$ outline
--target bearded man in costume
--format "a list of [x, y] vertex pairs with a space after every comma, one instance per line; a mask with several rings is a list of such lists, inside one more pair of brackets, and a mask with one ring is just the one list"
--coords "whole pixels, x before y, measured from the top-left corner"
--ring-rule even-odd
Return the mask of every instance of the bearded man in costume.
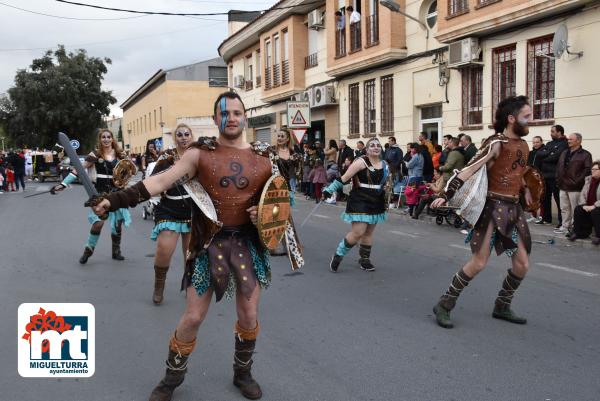
[[[466, 167], [460, 171], [456, 171], [447, 184], [444, 195], [432, 203], [432, 207], [439, 207], [448, 202], [464, 210], [466, 201], [471, 201], [470, 209], [475, 209], [473, 216], [474, 227], [467, 238], [470, 243], [472, 257], [454, 276], [448, 289], [433, 308], [437, 323], [443, 328], [452, 328], [453, 324], [450, 318], [450, 313], [455, 306], [458, 298], [462, 291], [476, 275], [486, 267], [491, 252], [494, 247], [498, 255], [505, 253], [512, 258], [512, 267], [508, 272], [496, 299], [492, 317], [518, 324], [526, 324], [526, 319], [515, 314], [510, 307], [514, 295], [528, 271], [531, 248], [531, 237], [520, 201], [521, 197], [530, 205], [532, 201], [531, 193], [524, 180], [529, 150], [527, 142], [523, 138], [529, 133], [528, 124], [532, 117], [532, 111], [526, 96], [508, 97], [500, 102], [496, 111], [494, 127], [496, 133], [485, 140], [481, 148]], [[462, 186], [468, 181], [469, 185]]]
[[[238, 320], [235, 325], [234, 384], [247, 399], [259, 399], [262, 395], [261, 388], [251, 374], [252, 359], [259, 330], [258, 309], [260, 290], [270, 284], [270, 269], [268, 253], [260, 241], [257, 227], [257, 204], [265, 185], [275, 171], [269, 159], [269, 145], [260, 143], [246, 144], [242, 135], [246, 122], [246, 114], [243, 102], [235, 92], [225, 92], [220, 95], [214, 105], [214, 120], [220, 134], [217, 140], [202, 138], [188, 148], [180, 160], [169, 169], [122, 191], [110, 195], [95, 206], [94, 211], [98, 214], [124, 206], [132, 206], [162, 192], [178, 182], [197, 183], [207, 196], [193, 205], [192, 230], [183, 284], [186, 289], [186, 309], [170, 339], [166, 373], [164, 377], [152, 392], [150, 401], [171, 401], [173, 392], [184, 380], [188, 359], [196, 344], [196, 334], [207, 313], [214, 292], [217, 303], [225, 294], [232, 295], [235, 291]], [[203, 202], [215, 204], [217, 223], [209, 218], [204, 208], [199, 208]]]

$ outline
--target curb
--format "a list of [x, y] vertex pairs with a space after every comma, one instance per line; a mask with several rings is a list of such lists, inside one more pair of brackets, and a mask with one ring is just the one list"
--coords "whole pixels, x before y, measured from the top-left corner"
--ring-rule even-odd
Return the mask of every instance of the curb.
[[[592, 244], [591, 239], [579, 239], [573, 242], [570, 241], [563, 235], [556, 234], [552, 232], [541, 232], [538, 227], [533, 228], [531, 224], [529, 226], [533, 243], [539, 245], [544, 245], [566, 247], [570, 248], [574, 247], [578, 248], [595, 249], [600, 249], [600, 247]], [[412, 219], [408, 214], [402, 213], [402, 209], [397, 209], [388, 209], [388, 212], [396, 215], [407, 221], [409, 220], [414, 222], [418, 221], [436, 225], [435, 216], [430, 215], [425, 212], [420, 216], [418, 220]], [[442, 224], [448, 226], [446, 222]]]

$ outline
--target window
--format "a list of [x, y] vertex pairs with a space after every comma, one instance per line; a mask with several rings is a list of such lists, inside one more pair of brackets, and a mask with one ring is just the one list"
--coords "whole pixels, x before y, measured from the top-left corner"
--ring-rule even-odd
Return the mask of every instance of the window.
[[482, 78], [483, 66], [471, 66], [461, 70], [462, 80], [462, 125], [465, 126], [482, 124]]
[[434, 0], [430, 5], [428, 8], [426, 16], [426, 22], [429, 28], [433, 28], [436, 25], [438, 12], [437, 11], [437, 0]]
[[365, 134], [375, 133], [376, 129], [376, 116], [375, 93], [375, 80], [373, 79], [364, 82], [364, 118]]
[[381, 133], [392, 134], [394, 130], [394, 115], [393, 92], [393, 75], [381, 77]]
[[281, 62], [282, 74], [282, 84], [286, 84], [289, 83], [289, 63], [288, 58], [289, 54], [288, 43], [288, 33], [287, 29], [282, 32], [283, 38], [283, 61]]
[[360, 84], [357, 83], [349, 85], [349, 135], [359, 134], [360, 130], [359, 125], [359, 85]]
[[369, 14], [366, 19], [367, 39], [367, 46], [371, 46], [377, 44], [379, 41], [379, 34], [378, 11], [378, 1], [374, 0], [369, 0]]
[[265, 41], [265, 90], [267, 90], [271, 89], [272, 84], [271, 80], [272, 74], [271, 75], [272, 57], [272, 52], [271, 43], [270, 39], [269, 39]]
[[514, 96], [516, 92], [515, 82], [516, 74], [516, 45], [512, 44], [504, 47], [498, 48], [493, 50], [492, 77], [492, 109], [494, 113], [500, 101], [510, 96]]
[[533, 110], [533, 118], [537, 120], [551, 119], [554, 118], [555, 77], [555, 60], [552, 58], [553, 54], [552, 49], [553, 39], [553, 35], [535, 39], [528, 41], [527, 78], [527, 91]]
[[[209, 87], [228, 87], [228, 71], [227, 67], [214, 67], [208, 66], [209, 83]], [[162, 122], [162, 116], [161, 119]]]
[[259, 49], [256, 53], [256, 75], [257, 73], [256, 80], [256, 86], [259, 87], [261, 86], [261, 56], [260, 51]]
[[468, 0], [448, 0], [448, 15], [449, 17], [461, 14], [468, 12]]
[[252, 90], [253, 88], [253, 71], [252, 58], [252, 54], [249, 54], [244, 60], [244, 82], [245, 90]]
[[288, 42], [288, 32], [289, 31], [285, 30], [283, 32], [283, 61], [288, 60], [289, 55]]
[[277, 64], [281, 62], [281, 50], [280, 39], [279, 34], [275, 34], [273, 38], [273, 46], [274, 64]]
[[154, 128], [158, 127], [157, 126], [156, 110], [155, 108], [154, 110]]
[[279, 34], [275, 34], [273, 37], [273, 65], [272, 86], [279, 86], [281, 79], [281, 70], [280, 66], [281, 60], [281, 47]]

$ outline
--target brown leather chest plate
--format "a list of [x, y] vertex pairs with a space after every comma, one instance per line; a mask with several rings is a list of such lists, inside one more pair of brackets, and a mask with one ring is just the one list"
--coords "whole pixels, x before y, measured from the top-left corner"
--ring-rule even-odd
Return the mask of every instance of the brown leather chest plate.
[[492, 166], [488, 171], [488, 191], [503, 195], [518, 197], [522, 186], [522, 179], [524, 171], [527, 165], [527, 159], [529, 150], [528, 143], [520, 139], [509, 139], [507, 143], [502, 143], [501, 154], [497, 157]]
[[258, 204], [264, 185], [271, 176], [271, 165], [269, 159], [254, 152], [251, 148], [245, 149], [240, 149], [219, 145], [214, 151], [201, 150], [201, 155], [198, 163], [197, 178], [211, 198], [217, 212], [218, 219], [226, 226], [237, 226], [250, 223], [249, 215], [246, 209]]

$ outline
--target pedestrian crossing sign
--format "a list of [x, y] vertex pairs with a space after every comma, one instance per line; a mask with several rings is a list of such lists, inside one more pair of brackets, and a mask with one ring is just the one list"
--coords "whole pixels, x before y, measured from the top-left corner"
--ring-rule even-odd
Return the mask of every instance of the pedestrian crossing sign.
[[292, 129], [303, 128], [308, 128], [311, 126], [310, 113], [310, 106], [309, 102], [287, 102], [287, 123], [288, 128]]

